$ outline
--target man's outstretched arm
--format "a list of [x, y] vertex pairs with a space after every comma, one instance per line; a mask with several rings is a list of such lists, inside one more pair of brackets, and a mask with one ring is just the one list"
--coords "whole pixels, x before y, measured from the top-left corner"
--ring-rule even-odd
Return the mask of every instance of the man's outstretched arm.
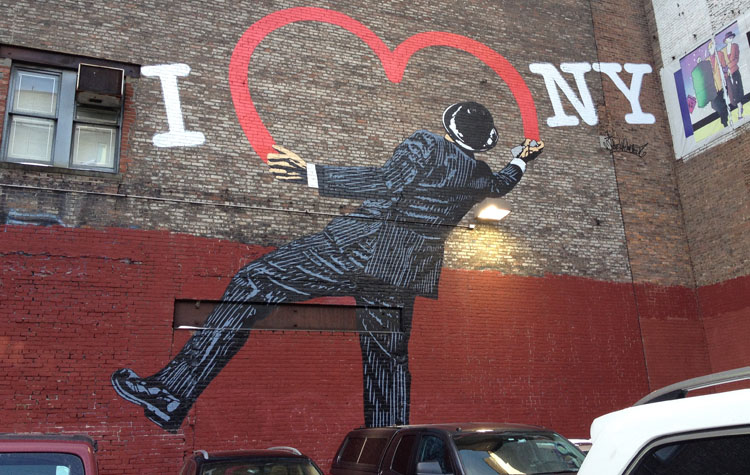
[[381, 169], [376, 167], [338, 166], [317, 166], [304, 160], [295, 153], [279, 145], [272, 145], [278, 153], [269, 153], [267, 157], [270, 170], [274, 175], [276, 179], [291, 183], [306, 184], [310, 187], [317, 188], [321, 196], [327, 196], [344, 198], [361, 199], [377, 197], [388, 191]]
[[511, 149], [511, 154], [513, 158], [508, 165], [498, 172], [494, 173], [494, 182], [492, 183], [493, 193], [498, 196], [504, 195], [511, 191], [520, 180], [526, 169], [526, 165], [540, 155], [544, 148], [544, 143], [540, 140], [539, 142], [527, 138], [519, 145]]

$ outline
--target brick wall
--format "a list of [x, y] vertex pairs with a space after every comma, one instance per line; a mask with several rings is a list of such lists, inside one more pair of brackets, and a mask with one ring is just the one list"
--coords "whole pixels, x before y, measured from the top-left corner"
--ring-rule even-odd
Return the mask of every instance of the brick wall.
[[[192, 69], [188, 76], [177, 78], [185, 130], [202, 132], [207, 139], [202, 146], [163, 148], [153, 146], [153, 135], [169, 130], [160, 80], [145, 76], [133, 81], [137, 127], [127, 137], [126, 171], [113, 182], [99, 176], [101, 191], [152, 197], [197, 200], [236, 205], [231, 212], [222, 208], [200, 213], [199, 207], [120, 199], [114, 212], [98, 213], [99, 205], [83, 206], [84, 200], [72, 200], [53, 212], [67, 225], [121, 225], [150, 229], [168, 228], [179, 232], [265, 244], [279, 244], [299, 235], [299, 210], [326, 214], [303, 224], [306, 229], [319, 229], [332, 217], [360, 204], [357, 200], [322, 199], [308, 187], [280, 186], [250, 146], [239, 124], [229, 93], [228, 68], [234, 47], [245, 30], [263, 17], [283, 9], [283, 4], [237, 10], [221, 2], [211, 7], [209, 16], [200, 2], [188, 2], [166, 12], [142, 2], [130, 8], [111, 6], [80, 12], [61, 3], [45, 13], [33, 5], [14, 4], [17, 28], [5, 28], [1, 42], [147, 65], [185, 63]], [[494, 169], [507, 163], [507, 150], [524, 136], [515, 102], [498, 76], [470, 54], [447, 47], [426, 48], [414, 55], [400, 84], [390, 83], [373, 52], [353, 34], [331, 24], [299, 22], [270, 33], [254, 56], [248, 78], [254, 101], [273, 138], [312, 162], [337, 165], [381, 165], [399, 143], [420, 127], [440, 132], [440, 115], [451, 102], [470, 99], [489, 104], [504, 135], [498, 148], [485, 158]], [[611, 156], [599, 147], [594, 131], [586, 126], [542, 130], [547, 147], [544, 160], [534, 165], [511, 199], [515, 210], [503, 228], [524, 239], [505, 240], [511, 259], [497, 259], [495, 253], [471, 252], [473, 234], [458, 228], [447, 243], [453, 251], [445, 255], [448, 268], [489, 268], [528, 275], [563, 273], [627, 282], [629, 275]], [[596, 60], [591, 31], [587, 5], [577, 5], [578, 15], [557, 15], [552, 6], [529, 6], [524, 2], [460, 6], [421, 4], [374, 7], [345, 2], [322, 5], [362, 23], [392, 48], [419, 31], [444, 31], [473, 38], [508, 58], [527, 83], [538, 106], [540, 123], [552, 114], [542, 78], [528, 71], [529, 63]], [[43, 185], [65, 189], [90, 188], [91, 178], [43, 174]], [[12, 173], [0, 168], [0, 176], [15, 184], [39, 183], [40, 172]], [[601, 83], [589, 74], [589, 87], [596, 98], [601, 95]], [[53, 16], [46, 28], [36, 17]], [[525, 37], [524, 46], [508, 39]], [[500, 24], [509, 31], [498, 35]]]
[[699, 286], [709, 285], [747, 275], [750, 267], [750, 241], [747, 236], [750, 231], [750, 157], [750, 138], [746, 132], [732, 141], [719, 145], [704, 153], [687, 161], [682, 161], [677, 164], [681, 196], [685, 212], [685, 222], [696, 279]]
[[748, 332], [749, 328], [750, 305], [747, 298], [750, 278], [744, 276], [719, 283], [700, 287], [698, 291], [699, 300], [702, 310], [712, 368], [718, 371], [731, 369], [746, 365], [748, 358], [748, 349], [745, 336]]
[[[608, 132], [632, 143], [648, 145], [643, 156], [617, 152], [611, 153], [618, 184], [618, 194], [624, 220], [629, 259], [634, 281], [692, 287], [693, 279], [674, 167], [669, 130], [658, 73], [646, 75], [641, 91], [643, 109], [655, 116], [655, 124], [648, 126], [626, 124], [622, 111], [631, 107], [610, 80], [604, 80], [604, 112], [600, 130], [604, 133]], [[593, 18], [600, 61], [615, 61], [622, 55], [622, 44], [628, 44], [629, 61], [650, 63], [652, 52], [648, 34], [648, 21], [642, 6], [627, 2], [592, 2]]]
[[[746, 365], [747, 359], [744, 344], [746, 332], [741, 322], [747, 317], [750, 300], [743, 286], [750, 272], [750, 241], [747, 236], [750, 231], [750, 154], [748, 148], [748, 126], [744, 124], [687, 159], [674, 162], [675, 176], [684, 217], [684, 226], [696, 285], [698, 307], [706, 334], [706, 342], [713, 371]], [[749, 5], [747, 1], [737, 1], [728, 3], [696, 1], [681, 2], [676, 10], [672, 2], [653, 1], [654, 27], [652, 42], [656, 48], [660, 48], [663, 62], [668, 63], [680, 58], [743, 15]], [[726, 300], [717, 299], [716, 295], [722, 295]]]
[[[169, 434], [144, 418], [142, 409], [123, 401], [114, 393], [109, 380], [112, 369], [127, 365], [145, 373], [156, 371], [180, 349], [191, 332], [172, 328], [174, 299], [217, 300], [236, 268], [267, 252], [268, 248], [157, 231], [21, 226], [3, 226], [0, 244], [2, 318], [0, 372], [2, 427], [3, 432], [87, 432], [99, 442], [102, 473], [170, 473], [176, 471], [184, 455], [198, 449], [217, 450], [291, 444], [310, 454], [326, 469], [345, 431], [362, 424], [362, 374], [357, 333], [327, 332], [256, 331], [238, 355], [204, 393], [177, 434]], [[632, 403], [648, 390], [634, 298], [630, 285], [563, 276], [539, 278], [504, 275], [500, 273], [448, 270], [442, 279], [439, 300], [417, 299], [410, 356], [413, 378], [412, 421], [508, 420], [546, 425], [572, 437], [586, 435], [591, 417]]]
[[[324, 228], [333, 218], [353, 211], [362, 200], [320, 197], [316, 190], [275, 180], [244, 134], [230, 90], [229, 71], [237, 42], [251, 26], [270, 16], [284, 22], [287, 3], [271, 1], [239, 8], [232, 2], [180, 2], [167, 8], [147, 1], [86, 6], [66, 0], [40, 8], [35, 2], [14, 1], [0, 21], [0, 43], [152, 66], [184, 63], [191, 71], [177, 78], [183, 130], [203, 133], [202, 144], [157, 147], [153, 137], [176, 127], [168, 121], [171, 108], [158, 77], [144, 75], [127, 80], [119, 174], [82, 173], [0, 163], [0, 217], [14, 210], [55, 216], [62, 225], [49, 227], [2, 225], [0, 245], [2, 316], [8, 323], [2, 330], [0, 431], [87, 432], [99, 441], [104, 473], [167, 473], [176, 470], [185, 455], [195, 450], [295, 445], [327, 467], [345, 431], [364, 422], [362, 358], [356, 333], [257, 331], [201, 396], [176, 434], [165, 432], [144, 417], [142, 409], [116, 396], [109, 377], [116, 368], [130, 367], [145, 375], [159, 370], [185, 345], [191, 333], [172, 328], [175, 299], [218, 300], [236, 271], [275, 248]], [[627, 124], [630, 104], [607, 77], [590, 72], [585, 77], [599, 116], [596, 126], [548, 127], [545, 119], [556, 115], [542, 76], [531, 72], [531, 63], [602, 62], [655, 64], [650, 8], [624, 1], [533, 3], [518, 1], [452, 4], [429, 2], [317, 2], [313, 4], [360, 23], [392, 49], [420, 32], [439, 31], [465, 36], [504, 56], [529, 86], [546, 149], [509, 196], [514, 212], [499, 225], [470, 226], [470, 216], [454, 226], [447, 238], [438, 299], [417, 298], [408, 355], [412, 375], [411, 422], [481, 419], [539, 423], [571, 436], [586, 436], [593, 417], [631, 404], [650, 389], [741, 361], [747, 263], [725, 270], [733, 254], [747, 250], [740, 225], [747, 201], [724, 208], [718, 225], [730, 229], [727, 247], [719, 244], [717, 232], [691, 211], [706, 204], [697, 191], [716, 172], [715, 186], [741, 193], [741, 158], [714, 169], [706, 159], [674, 164], [657, 69], [645, 76], [639, 103], [657, 119], [654, 125]], [[381, 167], [401, 140], [422, 127], [440, 133], [443, 108], [458, 100], [475, 100], [489, 105], [501, 133], [500, 145], [485, 157], [494, 171], [506, 165], [509, 149], [525, 134], [510, 86], [468, 52], [444, 46], [421, 49], [410, 60], [401, 83], [390, 82], [374, 52], [352, 32], [331, 23], [304, 21], [272, 31], [259, 43], [246, 76], [255, 107], [273, 139], [314, 163]], [[605, 135], [645, 147], [645, 155], [606, 150], [599, 139]], [[721, 148], [729, 156], [742, 157], [743, 139]], [[0, 70], [0, 102], [7, 97], [7, 70]], [[731, 334], [731, 355], [717, 352]], [[736, 295], [730, 306], [717, 306], [728, 295]]]

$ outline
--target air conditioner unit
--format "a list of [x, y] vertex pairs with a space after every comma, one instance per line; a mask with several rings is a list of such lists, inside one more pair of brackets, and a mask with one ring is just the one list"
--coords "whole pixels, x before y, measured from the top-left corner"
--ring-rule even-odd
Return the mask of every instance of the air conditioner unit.
[[124, 85], [124, 70], [116, 68], [81, 63], [79, 64], [76, 88], [76, 100], [79, 104], [83, 104], [104, 107], [120, 107], [123, 99]]

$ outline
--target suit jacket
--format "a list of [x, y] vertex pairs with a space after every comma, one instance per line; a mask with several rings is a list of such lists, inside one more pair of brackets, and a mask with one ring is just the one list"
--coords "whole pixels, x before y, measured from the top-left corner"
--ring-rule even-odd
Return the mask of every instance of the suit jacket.
[[320, 195], [364, 200], [358, 210], [346, 216], [334, 218], [324, 231], [343, 250], [360, 247], [364, 241], [370, 244], [371, 254], [366, 261], [364, 272], [397, 287], [428, 297], [436, 297], [442, 263], [445, 240], [452, 229], [473, 206], [487, 197], [499, 197], [509, 192], [521, 179], [523, 172], [519, 166], [511, 164], [494, 174], [489, 166], [441, 136], [420, 129], [397, 147], [392, 156], [382, 167], [356, 167], [316, 166]]
[[732, 43], [730, 48], [726, 48], [722, 50], [724, 58], [723, 65], [727, 67], [730, 74], [733, 74], [737, 72], [739, 67], [738, 65], [739, 59], [739, 47], [736, 43]]

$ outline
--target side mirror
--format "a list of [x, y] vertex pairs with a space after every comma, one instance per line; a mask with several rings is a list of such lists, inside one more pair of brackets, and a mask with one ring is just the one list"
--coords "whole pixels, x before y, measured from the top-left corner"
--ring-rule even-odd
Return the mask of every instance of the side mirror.
[[418, 462], [416, 471], [417, 475], [430, 475], [439, 474], [443, 475], [444, 473], [438, 461], [424, 461], [424, 462]]

